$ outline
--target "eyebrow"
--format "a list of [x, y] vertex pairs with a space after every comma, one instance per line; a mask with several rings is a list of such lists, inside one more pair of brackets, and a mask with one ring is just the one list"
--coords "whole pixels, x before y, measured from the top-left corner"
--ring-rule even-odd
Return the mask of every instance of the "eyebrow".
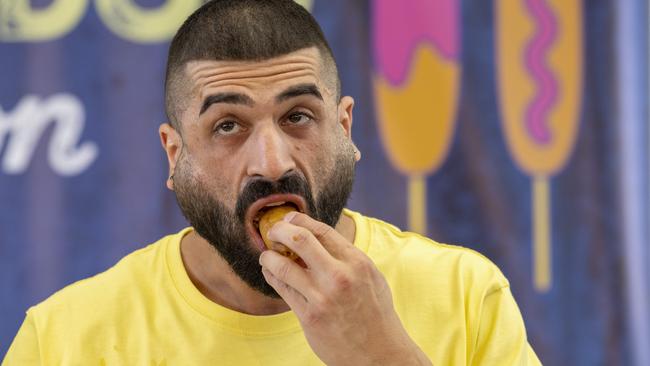
[[251, 106], [254, 104], [253, 100], [248, 96], [244, 94], [238, 93], [226, 92], [228, 93], [219, 93], [211, 95], [205, 98], [200, 111], [199, 115], [203, 114], [211, 105], [219, 103], [236, 104]]
[[[219, 93], [207, 96], [202, 105], [199, 115], [203, 114], [211, 105], [219, 103], [236, 104], [250, 106], [255, 104], [253, 100], [247, 95], [239, 93], [228, 92], [226, 93]], [[301, 84], [290, 87], [275, 97], [276, 104], [292, 98], [304, 95], [311, 95], [323, 101], [323, 98], [316, 85], [312, 83], [308, 83], [304, 84]]]
[[290, 87], [278, 95], [277, 95], [275, 99], [277, 103], [285, 101], [288, 99], [304, 95], [311, 95], [323, 101], [323, 98], [316, 85], [312, 83], [308, 83], [304, 84], [300, 84], [295, 86]]

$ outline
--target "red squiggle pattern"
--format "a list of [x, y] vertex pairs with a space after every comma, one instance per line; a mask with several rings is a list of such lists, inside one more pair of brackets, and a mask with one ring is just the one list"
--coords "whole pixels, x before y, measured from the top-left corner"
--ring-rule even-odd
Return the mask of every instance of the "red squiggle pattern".
[[551, 46], [556, 39], [557, 33], [557, 25], [551, 9], [545, 0], [526, 0], [526, 5], [532, 17], [536, 22], [537, 30], [533, 38], [526, 47], [525, 56], [526, 65], [537, 86], [537, 92], [526, 111], [526, 127], [532, 139], [538, 143], [543, 144], [549, 143], [552, 137], [549, 125], [549, 116], [551, 109], [556, 102], [558, 93], [557, 84], [552, 71], [546, 63], [546, 57]]

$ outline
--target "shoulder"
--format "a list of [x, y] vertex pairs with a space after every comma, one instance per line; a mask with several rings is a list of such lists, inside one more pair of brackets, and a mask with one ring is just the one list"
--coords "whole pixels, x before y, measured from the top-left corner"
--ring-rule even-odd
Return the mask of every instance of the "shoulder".
[[124, 303], [134, 293], [141, 292], [151, 285], [158, 273], [165, 271], [165, 261], [164, 256], [166, 245], [175, 235], [170, 235], [131, 253], [124, 257], [117, 263], [106, 271], [85, 279], [80, 280], [61, 289], [42, 302], [32, 307], [30, 311], [34, 316], [36, 321], [51, 317], [57, 314], [63, 314], [86, 313], [90, 311], [100, 312], [104, 307], [113, 306], [120, 302]]
[[457, 281], [464, 286], [479, 287], [488, 292], [508, 286], [508, 282], [499, 269], [492, 261], [482, 254], [472, 249], [457, 245], [443, 244], [414, 232], [402, 231], [396, 226], [375, 218], [367, 217], [355, 212], [348, 211], [359, 229], [357, 239], [366, 243], [357, 243], [356, 239], [354, 244], [365, 249], [366, 253], [380, 266], [393, 266], [409, 272], [414, 271], [431, 276], [442, 276], [450, 281]]

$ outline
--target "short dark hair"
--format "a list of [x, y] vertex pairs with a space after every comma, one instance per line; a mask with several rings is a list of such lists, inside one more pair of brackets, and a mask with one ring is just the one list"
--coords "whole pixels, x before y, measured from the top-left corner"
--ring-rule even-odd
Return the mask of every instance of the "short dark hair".
[[337, 99], [340, 98], [340, 83], [332, 52], [317, 22], [307, 10], [292, 0], [213, 0], [206, 3], [189, 16], [173, 38], [169, 50], [165, 82], [165, 100], [167, 117], [175, 129], [180, 130], [179, 110], [186, 107], [180, 105], [180, 88], [185, 81], [184, 67], [190, 60], [228, 60], [261, 61], [280, 56], [306, 48], [315, 46], [320, 52], [323, 63], [328, 72], [333, 73]]

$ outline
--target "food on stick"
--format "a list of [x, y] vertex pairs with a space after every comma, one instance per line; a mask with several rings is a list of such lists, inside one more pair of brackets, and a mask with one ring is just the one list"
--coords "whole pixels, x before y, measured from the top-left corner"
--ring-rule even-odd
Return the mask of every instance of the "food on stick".
[[293, 211], [297, 211], [296, 207], [289, 205], [282, 205], [273, 207], [263, 212], [259, 220], [259, 231], [266, 247], [277, 252], [286, 257], [292, 260], [296, 260], [298, 256], [283, 244], [272, 241], [268, 236], [268, 232], [274, 224], [283, 219], [286, 214]]

